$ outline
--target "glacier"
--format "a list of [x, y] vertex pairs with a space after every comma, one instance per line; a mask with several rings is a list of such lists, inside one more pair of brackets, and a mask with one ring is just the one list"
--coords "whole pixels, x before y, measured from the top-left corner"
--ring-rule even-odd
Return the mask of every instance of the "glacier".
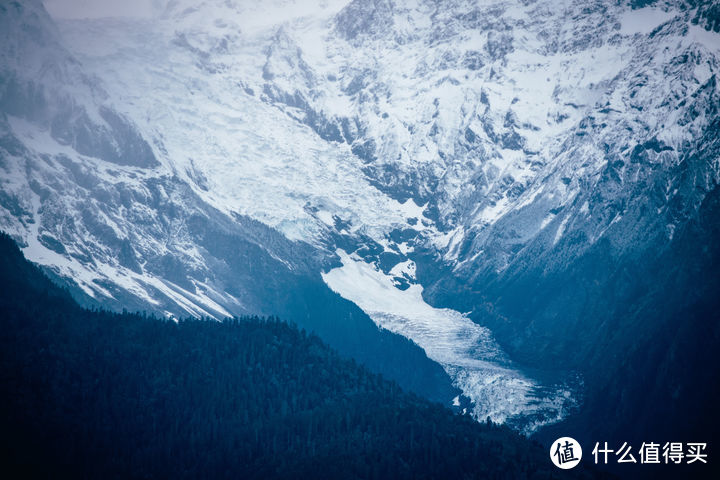
[[[586, 275], [574, 285], [557, 285], [574, 265], [613, 265], [631, 257], [630, 272], [654, 253], [670, 249], [680, 232], [695, 219], [720, 179], [720, 158], [717, 154], [720, 36], [713, 28], [713, 10], [678, 0], [641, 6], [620, 2], [369, 1], [363, 0], [242, 2], [177, 0], [157, 3], [150, 18], [51, 19], [36, 0], [2, 7], [0, 68], [0, 227], [22, 243], [25, 255], [68, 284], [89, 305], [150, 309], [169, 315], [289, 314], [300, 300], [279, 293], [280, 289], [327, 286], [361, 308], [378, 326], [411, 339], [441, 366], [472, 403], [475, 418], [508, 422], [527, 434], [582, 407], [583, 379], [603, 353], [592, 335], [608, 335], [611, 323], [586, 311], [616, 283]], [[309, 326], [335, 338], [344, 336], [329, 317]], [[305, 322], [318, 307], [313, 303], [299, 319]], [[574, 349], [576, 337], [595, 349]], [[558, 304], [536, 306], [553, 297]]]
[[333, 290], [360, 306], [381, 327], [411, 339], [424, 349], [430, 358], [440, 363], [463, 393], [472, 401], [472, 415], [477, 419], [509, 424], [526, 434], [530, 434], [543, 425], [560, 421], [571, 410], [578, 407], [573, 394], [577, 386], [567, 379], [554, 385], [544, 385], [518, 370], [499, 346], [488, 329], [479, 325], [457, 311], [445, 308], [433, 308], [422, 298], [422, 285], [414, 284], [403, 290], [397, 289], [392, 276], [385, 274], [357, 256], [338, 250], [342, 265], [323, 274], [323, 278]]

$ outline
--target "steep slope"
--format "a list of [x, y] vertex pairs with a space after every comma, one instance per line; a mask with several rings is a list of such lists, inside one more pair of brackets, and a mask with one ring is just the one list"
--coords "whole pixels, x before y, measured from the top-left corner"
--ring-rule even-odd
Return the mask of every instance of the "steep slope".
[[[3, 465], [10, 471], [22, 472], [23, 478], [308, 478], [322, 471], [324, 478], [484, 478], [496, 476], [519, 478], [553, 478], [544, 449], [506, 428], [480, 424], [400, 390], [397, 386], [340, 357], [318, 339], [277, 320], [252, 318], [228, 319], [222, 322], [191, 320], [177, 322], [137, 315], [82, 310], [35, 267], [26, 262], [10, 238], [0, 233], [0, 308], [2, 312], [0, 344], [0, 399]], [[591, 472], [574, 476], [591, 479]]]
[[[675, 357], [673, 341], [659, 342], [686, 308], [696, 308], [682, 299], [714, 299], [714, 284], [694, 283], [692, 264], [710, 276], [699, 255], [713, 246], [710, 212], [719, 176], [717, 76], [719, 65], [718, 2], [666, 1], [663, 2], [330, 1], [311, 7], [291, 0], [251, 6], [246, 1], [169, 1], [156, 19], [124, 21], [107, 19], [60, 23], [60, 34], [108, 96], [86, 102], [88, 112], [104, 105], [119, 118], [129, 119], [151, 150], [156, 163], [142, 167], [98, 162], [48, 130], [46, 124], [6, 107], [2, 225], [27, 244], [25, 254], [74, 282], [101, 305], [151, 305], [155, 310], [176, 314], [279, 313], [299, 311], [299, 319], [328, 318], [322, 325], [311, 325], [328, 338], [347, 341], [360, 321], [313, 316], [332, 297], [321, 282], [360, 306], [379, 326], [412, 339], [439, 363], [474, 404], [474, 415], [508, 422], [527, 432], [576, 410], [586, 419], [602, 415], [599, 398], [613, 391], [609, 406], [623, 399], [625, 388], [614, 383], [627, 363], [628, 344], [639, 353], [666, 350], [668, 366]], [[666, 398], [665, 393], [643, 399], [633, 393], [632, 412]], [[645, 281], [663, 262], [677, 275], [660, 277], [654, 286]], [[363, 314], [334, 298], [349, 319]], [[679, 391], [690, 391], [702, 382], [691, 377]], [[25, 69], [24, 62], [7, 60], [8, 71]], [[674, 254], [682, 243], [694, 246], [684, 256]], [[636, 367], [642, 375], [655, 375], [649, 364]], [[656, 303], [662, 320], [642, 306]], [[285, 292], [315, 291], [299, 300]], [[352, 344], [361, 353], [367, 335]], [[685, 364], [700, 369], [699, 357]], [[705, 320], [713, 332], [715, 316]]]
[[[366, 259], [383, 258], [389, 267], [401, 260], [414, 225], [432, 232], [436, 227], [412, 198], [394, 199], [375, 188], [375, 179], [364, 172], [363, 159], [352, 153], [355, 146], [334, 142], [320, 124], [307, 126], [312, 117], [320, 122], [322, 116], [309, 110], [308, 102], [297, 92], [283, 93], [304, 78], [316, 77], [286, 31], [294, 22], [314, 36], [332, 28], [332, 8], [283, 12], [290, 19], [284, 27], [256, 21], [247, 6], [210, 2], [198, 8], [173, 3], [160, 22], [72, 22], [65, 25], [65, 36], [83, 56], [84, 65], [101, 76], [122, 101], [117, 107], [139, 122], [143, 130], [161, 139], [168, 153], [161, 155], [198, 196], [228, 215], [248, 215], [275, 228], [291, 239], [299, 238], [319, 249], [318, 255], [328, 259], [338, 247], [358, 253]], [[525, 431], [563, 417], [574, 404], [570, 386], [564, 376], [548, 375], [549, 388], [518, 371], [497, 349], [490, 333], [482, 329], [477, 341], [468, 348], [477, 358], [469, 362], [431, 354], [430, 358], [440, 362], [458, 387], [474, 404], [473, 411], [478, 418], [512, 422]], [[407, 331], [372, 316], [380, 326], [407, 336]], [[444, 311], [439, 314], [452, 322], [462, 317], [456, 312]], [[412, 273], [398, 273], [397, 282], [414, 282]], [[467, 368], [478, 359], [484, 366], [467, 376]], [[153, 69], [138, 76], [137, 64], [152, 64]], [[90, 43], [82, 40], [90, 34], [106, 41]], [[293, 263], [299, 260], [281, 251], [277, 256]], [[408, 336], [423, 347], [428, 344], [422, 336]], [[272, 100], [271, 95], [280, 95], [293, 106]], [[496, 380], [488, 383], [488, 370]], [[333, 266], [324, 262], [322, 270]], [[431, 324], [431, 330], [444, 327]]]
[[[141, 135], [136, 124], [128, 120], [106, 121], [110, 118], [125, 119], [102, 92], [101, 80], [85, 74], [81, 64], [64, 49], [53, 24], [38, 2], [11, 2], [0, 9], [3, 35], [12, 40], [4, 44], [0, 94], [3, 102], [0, 162], [2, 187], [0, 224], [18, 239], [29, 257], [45, 266], [59, 281], [66, 282], [77, 298], [87, 305], [147, 310], [163, 314], [223, 317], [232, 314], [278, 314], [316, 332], [337, 349], [396, 380], [406, 388], [447, 403], [457, 394], [443, 370], [426, 358], [422, 350], [403, 338], [378, 329], [361, 310], [329, 290], [319, 275], [325, 259], [306, 244], [292, 241], [267, 226], [240, 214], [219, 211], [198, 195], [167, 160], [167, 153], [160, 139]], [[152, 162], [138, 162], [144, 152], [150, 152]], [[56, 131], [52, 125], [60, 125], [64, 130]]]

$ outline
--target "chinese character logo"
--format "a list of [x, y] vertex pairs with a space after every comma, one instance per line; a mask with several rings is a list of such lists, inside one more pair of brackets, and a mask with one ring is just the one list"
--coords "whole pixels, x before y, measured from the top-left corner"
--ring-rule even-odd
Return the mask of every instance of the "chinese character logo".
[[571, 437], [561, 437], [551, 444], [550, 455], [552, 461], [558, 468], [565, 469], [570, 469], [576, 466], [580, 461], [582, 457], [582, 449], [579, 443]]
[[[705, 451], [708, 443], [690, 443], [684, 444], [680, 442], [666, 442], [662, 448], [660, 443], [650, 442], [651, 443], [643, 442], [638, 451], [641, 464], [679, 464], [683, 463], [683, 457], [688, 465], [697, 462], [706, 463], [708, 455]], [[632, 447], [625, 441], [618, 450], [608, 449], [608, 442], [603, 442], [602, 448], [600, 442], [596, 442], [592, 452], [595, 464], [608, 464], [608, 454], [615, 454], [616, 463], [638, 463], [636, 458], [632, 452]]]

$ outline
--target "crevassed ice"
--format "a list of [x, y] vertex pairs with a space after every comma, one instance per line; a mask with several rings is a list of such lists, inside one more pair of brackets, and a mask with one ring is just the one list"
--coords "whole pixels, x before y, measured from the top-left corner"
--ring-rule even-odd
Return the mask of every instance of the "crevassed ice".
[[321, 275], [329, 287], [361, 308], [381, 327], [411, 339], [426, 351], [427, 356], [442, 365], [457, 387], [474, 403], [472, 414], [478, 421], [488, 418], [497, 423], [507, 423], [526, 434], [534, 432], [538, 427], [561, 420], [575, 403], [569, 387], [542, 384], [515, 368], [494, 340], [491, 332], [455, 310], [435, 308], [427, 304], [422, 297], [422, 286], [415, 284], [403, 291], [395, 287], [391, 278], [356, 256], [337, 250], [343, 265]]

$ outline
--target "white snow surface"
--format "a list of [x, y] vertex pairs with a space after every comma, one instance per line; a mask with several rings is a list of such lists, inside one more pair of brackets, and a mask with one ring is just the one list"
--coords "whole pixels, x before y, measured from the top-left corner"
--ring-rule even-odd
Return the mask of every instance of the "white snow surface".
[[664, 11], [659, 9], [648, 7], [628, 11], [622, 14], [620, 19], [621, 23], [620, 33], [624, 35], [643, 34], [647, 34], [651, 32], [660, 25], [672, 19], [676, 14], [671, 11]]
[[458, 388], [474, 402], [472, 415], [482, 421], [489, 417], [492, 421], [502, 423], [512, 419], [523, 418], [521, 429], [524, 433], [531, 433], [540, 426], [560, 420], [574, 403], [567, 388], [540, 389], [539, 383], [525, 375], [512, 365], [496, 343], [488, 329], [477, 324], [459, 312], [445, 308], [435, 308], [427, 304], [422, 297], [423, 286], [414, 283], [404, 291], [395, 287], [391, 278], [357, 256], [338, 249], [337, 253], [343, 265], [323, 274], [323, 279], [335, 291], [361, 308], [381, 327], [411, 339], [425, 350], [428, 357], [442, 365]]
[[[315, 132], [242, 88], [243, 82], [254, 82], [262, 66], [263, 50], [276, 31], [257, 22], [249, 33], [240, 27], [248, 20], [232, 8], [221, 25], [208, 21], [178, 34], [178, 23], [203, 20], [190, 14], [153, 28], [155, 24], [107, 20], [95, 25], [97, 35], [106, 38], [105, 42], [86, 43], [87, 29], [85, 22], [65, 24], [67, 37], [87, 67], [103, 78], [116, 103], [115, 107], [140, 124], [142, 130], [162, 142], [167, 152], [157, 152], [169, 170], [187, 180], [201, 197], [223, 212], [248, 215], [283, 232], [288, 238], [316, 243], [322, 238], [330, 219], [335, 216], [354, 225], [352, 230], [380, 240], [393, 227], [407, 225], [407, 219], [421, 217], [423, 211], [411, 198], [402, 203], [385, 195], [370, 184], [361, 169], [361, 163], [347, 145], [321, 141]], [[212, 72], [200, 67], [193, 48], [207, 48], [223, 38], [232, 38], [234, 49], [231, 54], [218, 53], [218, 64], [207, 66]], [[280, 21], [266, 12], [263, 17], [268, 23]], [[139, 74], [137, 63], [152, 66]], [[188, 48], [178, 48], [175, 43], [186, 41]], [[308, 207], [320, 209], [324, 213], [314, 214]], [[259, 15], [264, 11], [258, 8], [250, 9]], [[258, 95], [262, 86], [252, 85]], [[198, 177], [206, 181], [198, 186]], [[318, 12], [334, 11], [329, 7]]]
[[[168, 170], [187, 180], [200, 196], [224, 212], [247, 215], [280, 230], [289, 238], [321, 245], [337, 218], [349, 224], [349, 234], [364, 234], [383, 245], [391, 229], [407, 227], [409, 219], [420, 219], [418, 239], [437, 246], [447, 262], [463, 262], [485, 248], [479, 240], [465, 258], [457, 258], [456, 244], [447, 239], [467, 237], [467, 231], [484, 232], [509, 215], [542, 203], [541, 219], [560, 209], [572, 207], [582, 185], [596, 182], [606, 161], [599, 142], [584, 142], [574, 137], [579, 125], [591, 118], [610, 126], [598, 138], [612, 143], [619, 131], [657, 129], [657, 136], [673, 146], [688, 141], [707, 119], [701, 117], [682, 127], [662, 99], [690, 93], [717, 72], [719, 35], [696, 26], [673, 7], [632, 9], [625, 5], [611, 5], [590, 14], [581, 3], [545, 1], [525, 3], [455, 1], [440, 7], [431, 2], [399, 2], [380, 14], [392, 22], [391, 30], [366, 37], [358, 47], [338, 34], [337, 14], [353, 5], [371, 12], [384, 7], [372, 2], [336, 0], [310, 4], [293, 0], [254, 3], [213, 0], [183, 1], [170, 2], [163, 15], [151, 21], [62, 22], [61, 33], [85, 67], [103, 80], [115, 108], [129, 116], [166, 151], [156, 151]], [[355, 134], [354, 118], [377, 146], [373, 168], [391, 167], [395, 177], [417, 176], [420, 182], [411, 186], [420, 194], [434, 194], [440, 214], [451, 226], [440, 232], [424, 216], [425, 202], [410, 198], [401, 203], [374, 187], [365, 164], [344, 142], [324, 141], [302, 121], [306, 114], [302, 108], [266, 97], [266, 87], [292, 98], [302, 98], [329, 123], [348, 118]], [[701, 48], [691, 75], [667, 77], [665, 67], [681, 49]], [[528, 221], [523, 224], [522, 239], [541, 234], [547, 223]], [[522, 140], [520, 149], [489, 136], [516, 135]], [[481, 19], [475, 28], [457, 22], [464, 14]], [[650, 39], [649, 33], [664, 24], [672, 33]], [[463, 145], [469, 129], [475, 137], [475, 147]], [[490, 53], [491, 43], [505, 50], [500, 57]], [[647, 72], [649, 79], [639, 92], [633, 91]], [[478, 58], [476, 67], [469, 68], [467, 58]]]

